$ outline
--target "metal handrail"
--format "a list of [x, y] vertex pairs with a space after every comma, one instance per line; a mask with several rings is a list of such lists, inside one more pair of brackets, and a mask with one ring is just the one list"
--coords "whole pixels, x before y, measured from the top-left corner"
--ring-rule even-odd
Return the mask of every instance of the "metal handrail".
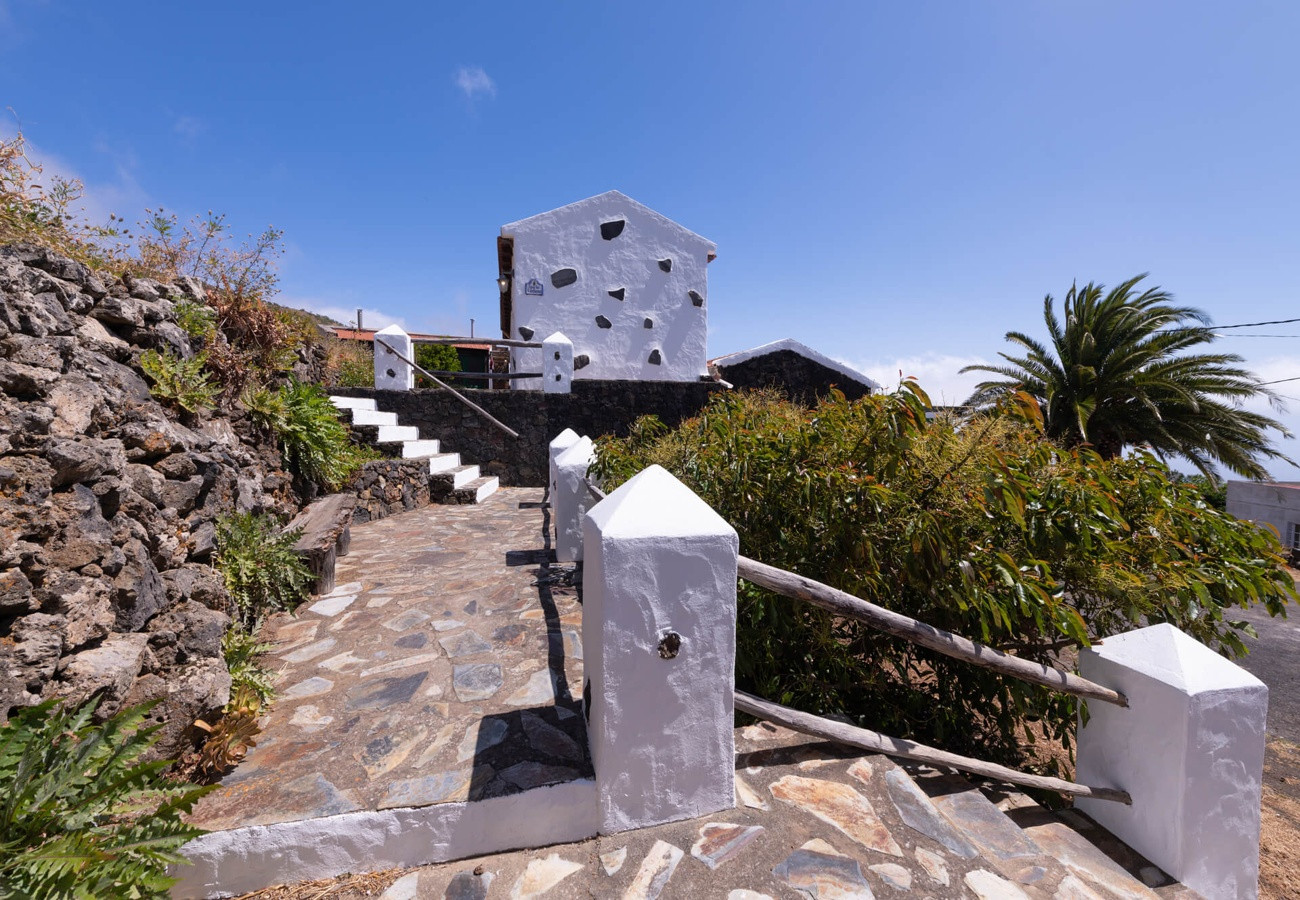
[[519, 439], [519, 434], [498, 420], [485, 410], [465, 397], [453, 388], [443, 382], [413, 361], [381, 339], [376, 335], [375, 342], [428, 378], [436, 385], [446, 390], [466, 405], [477, 412], [498, 428], [514, 439]]

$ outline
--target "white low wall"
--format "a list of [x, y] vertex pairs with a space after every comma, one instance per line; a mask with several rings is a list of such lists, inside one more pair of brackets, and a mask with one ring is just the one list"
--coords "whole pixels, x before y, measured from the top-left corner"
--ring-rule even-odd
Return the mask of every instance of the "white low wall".
[[1089, 720], [1080, 727], [1077, 748], [1077, 780], [1086, 784], [1121, 788], [1131, 794], [1133, 805], [1080, 798], [1076, 805], [1176, 879], [1211, 900], [1256, 897], [1258, 887], [1261, 794], [1268, 690], [1258, 679], [1167, 623], [1111, 637], [1080, 654], [1081, 674], [1126, 695], [1129, 709], [1099, 702], [1089, 703]]
[[172, 867], [172, 874], [181, 879], [171, 892], [175, 898], [225, 897], [249, 892], [273, 885], [326, 878], [352, 872], [366, 872], [436, 863], [505, 851], [582, 840], [597, 835], [595, 783], [589, 778], [492, 799], [381, 811], [357, 812], [274, 825], [256, 826], [209, 833], [187, 844], [181, 851], [193, 864]]

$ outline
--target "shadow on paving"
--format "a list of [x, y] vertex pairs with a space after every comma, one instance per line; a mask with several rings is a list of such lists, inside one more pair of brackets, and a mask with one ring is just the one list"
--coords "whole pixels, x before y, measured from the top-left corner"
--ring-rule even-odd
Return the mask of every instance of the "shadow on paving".
[[196, 806], [193, 822], [210, 830], [291, 822], [355, 811], [392, 809], [487, 799], [592, 775], [584, 721], [570, 685], [582, 683], [581, 611], [570, 568], [555, 565], [547, 534], [550, 519], [539, 489], [505, 488], [479, 506], [431, 506], [353, 527], [351, 554], [339, 560], [336, 590], [303, 605], [295, 614], [274, 616], [263, 635], [275, 645], [267, 660], [277, 675], [278, 695], [246, 760]]

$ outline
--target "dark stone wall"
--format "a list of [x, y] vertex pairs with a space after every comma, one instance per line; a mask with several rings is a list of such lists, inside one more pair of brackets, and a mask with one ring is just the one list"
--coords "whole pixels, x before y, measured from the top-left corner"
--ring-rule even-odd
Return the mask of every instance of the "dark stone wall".
[[375, 398], [380, 411], [397, 412], [400, 424], [418, 426], [421, 438], [441, 440], [446, 451], [460, 453], [464, 464], [478, 464], [485, 475], [497, 475], [506, 486], [543, 486], [547, 480], [548, 465], [547, 444], [566, 427], [594, 438], [608, 434], [623, 435], [639, 416], [654, 414], [671, 427], [702, 410], [712, 394], [726, 389], [714, 382], [650, 382], [575, 380], [572, 394], [547, 394], [535, 391], [472, 391], [467, 395], [490, 414], [519, 433], [519, 440], [514, 440], [439, 387], [405, 392], [357, 388], [338, 388], [335, 395]]
[[431, 502], [429, 471], [426, 464], [421, 461], [391, 459], [371, 461], [365, 464], [342, 491], [356, 494], [358, 499], [352, 521], [357, 524], [383, 518], [389, 515], [425, 506]]
[[871, 393], [867, 387], [846, 377], [841, 373], [793, 351], [782, 349], [756, 358], [717, 369], [723, 379], [738, 389], [756, 389], [773, 387], [781, 391], [792, 401], [811, 406], [829, 393], [832, 387], [838, 388], [851, 401]]

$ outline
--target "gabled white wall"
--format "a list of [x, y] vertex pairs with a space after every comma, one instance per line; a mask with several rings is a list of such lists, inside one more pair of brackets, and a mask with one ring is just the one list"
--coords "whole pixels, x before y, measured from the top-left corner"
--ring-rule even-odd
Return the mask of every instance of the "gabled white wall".
[[[574, 372], [575, 379], [696, 381], [707, 372], [707, 263], [716, 245], [614, 190], [567, 206], [504, 226], [501, 235], [514, 238], [510, 338], [539, 341], [554, 331], [561, 331], [573, 342], [575, 357], [588, 357], [590, 363]], [[516, 348], [512, 352], [512, 372], [541, 372], [542, 351]], [[571, 285], [555, 288], [551, 275], [564, 268], [575, 269], [578, 279]], [[621, 234], [608, 240], [602, 238], [600, 224], [622, 219], [625, 223]], [[512, 387], [534, 389], [541, 387], [537, 379], [513, 380]], [[535, 278], [544, 291], [541, 297], [526, 294], [526, 284]], [[663, 271], [658, 262], [671, 259], [671, 272]], [[619, 288], [625, 292], [621, 301], [608, 294]], [[597, 316], [603, 316], [610, 327], [598, 325]], [[660, 362], [649, 362], [656, 349]], [[703, 303], [695, 306], [691, 290]]]

